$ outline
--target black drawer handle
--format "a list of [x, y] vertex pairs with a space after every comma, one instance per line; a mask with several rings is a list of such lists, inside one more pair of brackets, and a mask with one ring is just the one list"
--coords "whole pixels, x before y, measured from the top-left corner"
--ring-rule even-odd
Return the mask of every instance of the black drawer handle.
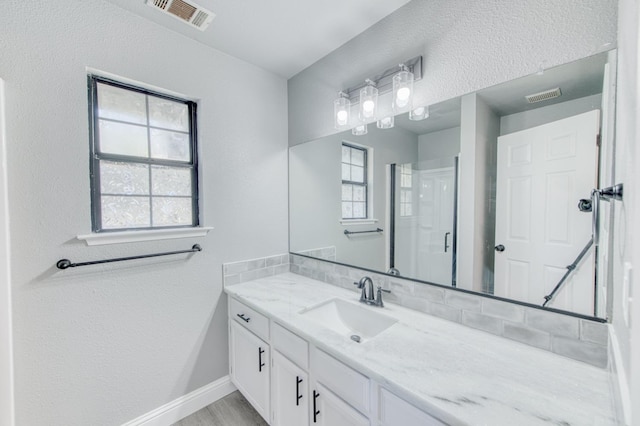
[[303, 397], [300, 393], [299, 385], [301, 384], [303, 380], [298, 376], [296, 376], [296, 406], [299, 406], [299, 402], [302, 397]]
[[243, 313], [241, 314], [237, 314], [238, 317], [247, 323], [251, 322], [250, 321], [250, 317], [245, 317], [245, 314]]
[[313, 422], [316, 423], [317, 423], [317, 417], [320, 413], [320, 410], [317, 410], [317, 399], [320, 394], [314, 390], [313, 393]]
[[259, 348], [259, 372], [261, 372], [263, 367], [266, 365], [262, 362], [262, 355], [265, 351], [260, 347]]

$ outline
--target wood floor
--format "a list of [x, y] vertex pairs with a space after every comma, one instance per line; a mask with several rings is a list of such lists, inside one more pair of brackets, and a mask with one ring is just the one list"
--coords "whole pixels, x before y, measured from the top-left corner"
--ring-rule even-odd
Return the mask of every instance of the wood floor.
[[239, 392], [235, 391], [227, 396], [204, 408], [183, 419], [179, 422], [172, 426], [266, 426], [268, 425]]

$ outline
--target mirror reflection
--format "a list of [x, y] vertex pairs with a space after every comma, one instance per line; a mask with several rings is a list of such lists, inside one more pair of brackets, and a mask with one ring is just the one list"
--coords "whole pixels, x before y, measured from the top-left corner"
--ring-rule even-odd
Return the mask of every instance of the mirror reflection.
[[[608, 245], [590, 245], [595, 215], [579, 200], [589, 200], [592, 189], [610, 185], [613, 111], [615, 52], [606, 52], [430, 106], [428, 118], [421, 121], [409, 120], [406, 114], [395, 117], [393, 129], [378, 129], [375, 122], [368, 124], [366, 134], [357, 136], [349, 131], [290, 147], [290, 252], [435, 284], [456, 287], [541, 306], [549, 294], [561, 283], [547, 306], [590, 316], [605, 317], [607, 290], [599, 284], [606, 273]], [[600, 213], [599, 229], [607, 243], [608, 209], [604, 205]]]

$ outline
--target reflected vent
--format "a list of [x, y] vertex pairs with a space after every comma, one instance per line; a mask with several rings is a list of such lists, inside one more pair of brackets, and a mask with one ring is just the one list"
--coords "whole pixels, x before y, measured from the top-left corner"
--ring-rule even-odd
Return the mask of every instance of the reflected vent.
[[216, 15], [193, 2], [181, 0], [147, 0], [147, 4], [177, 19], [201, 30], [205, 30]]
[[540, 102], [559, 97], [561, 96], [561, 92], [560, 88], [555, 88], [538, 93], [525, 96], [528, 103], [535, 103]]

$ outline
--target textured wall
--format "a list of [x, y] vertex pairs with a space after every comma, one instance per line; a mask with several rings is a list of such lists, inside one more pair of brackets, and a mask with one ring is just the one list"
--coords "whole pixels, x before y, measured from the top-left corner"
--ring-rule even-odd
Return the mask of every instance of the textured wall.
[[505, 0], [476, 1], [470, 0], [414, 0], [289, 80], [289, 144], [294, 145], [334, 133], [332, 102], [339, 90], [361, 83], [364, 79], [407, 59], [420, 54], [424, 56], [424, 79], [416, 84], [417, 99], [427, 104], [432, 104], [502, 82], [536, 72], [542, 64], [545, 68], [575, 60], [614, 46], [616, 39], [616, 0], [534, 0], [525, 2]]
[[[287, 251], [287, 117], [286, 80], [160, 27], [102, 0], [64, 1], [45, 8], [40, 1], [4, 1], [0, 21], [0, 74], [6, 82], [9, 199], [11, 226], [17, 425], [113, 425], [125, 422], [228, 374], [226, 298], [222, 296], [222, 262], [259, 257]], [[216, 227], [206, 238], [87, 247], [74, 236], [90, 232], [89, 150], [87, 116], [86, 66], [98, 69], [198, 99], [201, 178], [201, 216], [203, 225]], [[58, 271], [53, 266], [60, 257], [80, 261], [188, 248], [197, 241], [205, 250], [191, 257], [179, 256]]]

